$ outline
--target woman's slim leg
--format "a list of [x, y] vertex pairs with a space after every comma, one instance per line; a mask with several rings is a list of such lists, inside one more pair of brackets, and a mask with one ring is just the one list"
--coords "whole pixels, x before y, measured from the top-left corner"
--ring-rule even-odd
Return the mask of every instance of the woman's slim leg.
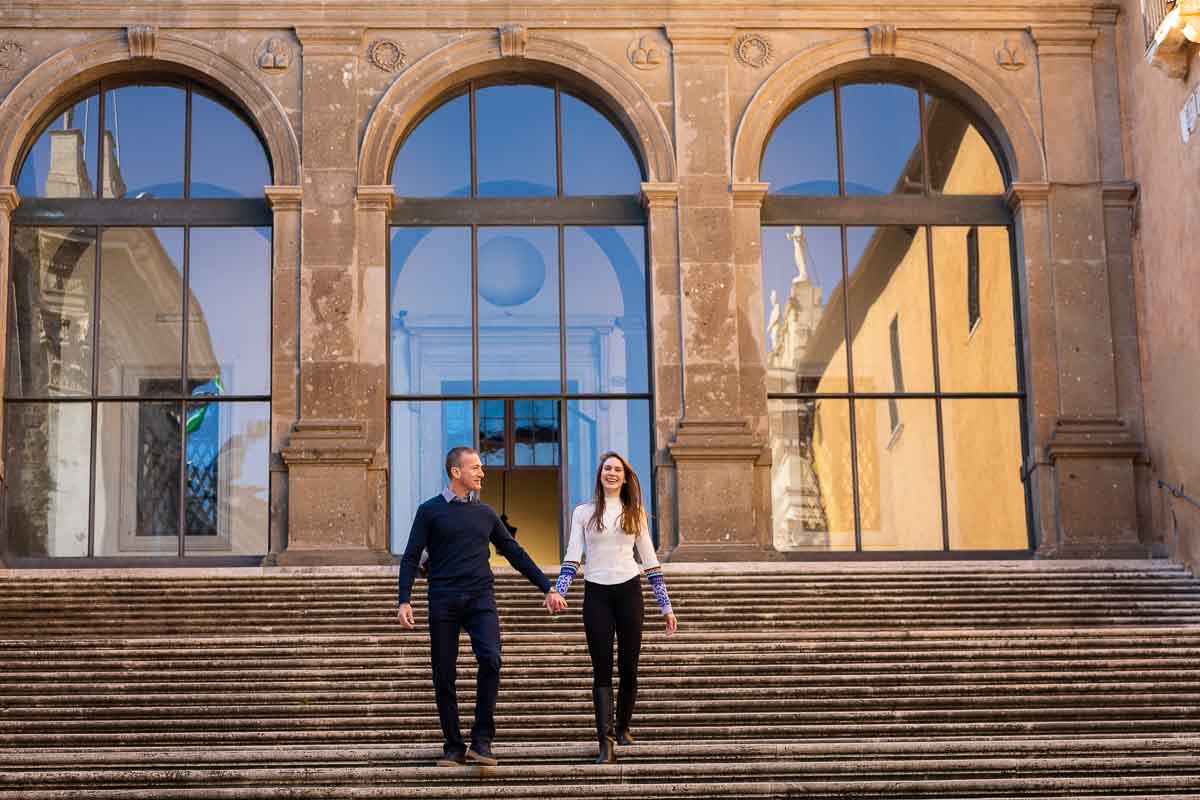
[[595, 763], [612, 763], [615, 759], [613, 723], [613, 698], [612, 683], [614, 620], [612, 604], [613, 593], [609, 587], [601, 587], [585, 581], [585, 595], [583, 612], [586, 637], [593, 668], [593, 688], [592, 693], [599, 750], [599, 755]]
[[638, 670], [644, 623], [644, 601], [640, 578], [635, 578], [622, 585], [618, 601], [615, 605], [616, 634], [618, 653], [619, 689], [616, 711], [615, 736], [621, 744], [632, 744], [633, 740], [629, 730], [637, 696]]

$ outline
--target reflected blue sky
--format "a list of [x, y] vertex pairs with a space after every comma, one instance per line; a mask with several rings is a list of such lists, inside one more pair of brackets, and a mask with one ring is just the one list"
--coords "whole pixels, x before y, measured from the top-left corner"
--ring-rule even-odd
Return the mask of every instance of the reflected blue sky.
[[466, 196], [470, 195], [470, 152], [469, 95], [463, 94], [445, 103], [426, 117], [405, 140], [393, 163], [391, 182], [400, 195], [415, 197], [435, 197]]
[[[917, 91], [909, 87], [892, 84], [852, 84], [841, 89], [843, 124], [843, 154], [848, 194], [892, 193], [910, 158], [919, 147], [920, 133]], [[904, 191], [922, 192], [920, 185]], [[916, 176], [919, 185], [921, 172], [917, 170]]]
[[210, 197], [261, 197], [265, 186], [271, 183], [271, 174], [265, 150], [253, 130], [239, 117], [223, 105], [199, 92], [194, 92], [192, 101], [191, 182], [191, 196], [195, 198]]
[[557, 192], [554, 105], [554, 89], [532, 85], [503, 85], [482, 88], [476, 92], [477, 170], [480, 196], [503, 196], [515, 193], [506, 181], [527, 181], [523, 195], [553, 195]]
[[561, 98], [563, 137], [563, 193], [570, 195], [600, 195], [635, 194], [640, 191], [641, 171], [628, 144], [617, 128], [599, 112], [586, 103], [563, 92]]
[[770, 182], [770, 191], [777, 193], [817, 195], [838, 195], [838, 171], [834, 94], [831, 89], [807, 101], [788, 114], [772, 134], [764, 154], [761, 170], [761, 180]]
[[106, 187], [113, 186], [114, 196], [135, 198], [154, 187], [153, 195], [160, 198], [181, 197], [184, 172], [186, 93], [184, 89], [171, 86], [151, 86], [133, 85], [106, 91], [104, 95], [106, 137], [111, 136], [124, 187], [114, 185], [106, 178]]

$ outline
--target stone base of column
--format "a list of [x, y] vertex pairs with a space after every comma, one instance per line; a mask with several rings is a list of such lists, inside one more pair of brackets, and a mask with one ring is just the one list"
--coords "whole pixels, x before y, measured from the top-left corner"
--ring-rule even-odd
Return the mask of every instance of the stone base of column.
[[1039, 557], [1068, 558], [1146, 558], [1149, 549], [1139, 540], [1134, 461], [1143, 455], [1142, 444], [1134, 438], [1125, 421], [1114, 418], [1085, 418], [1081, 419], [1058, 419], [1045, 451], [1054, 469], [1058, 526], [1055, 540], [1043, 542], [1037, 553]]
[[365, 422], [354, 420], [300, 420], [293, 426], [289, 444], [280, 452], [288, 470], [288, 526], [286, 548], [268, 560], [278, 566], [373, 564], [388, 564], [394, 562], [385, 541], [371, 541], [368, 469], [374, 458], [374, 449], [367, 445]]
[[746, 420], [682, 420], [679, 425], [675, 440], [668, 448], [676, 464], [676, 485], [678, 513], [678, 546], [668, 555], [671, 561], [752, 561], [777, 560], [782, 557], [760, 533], [758, 519], [768, 510], [756, 508], [754, 467], [763, 455], [763, 445], [755, 440]]

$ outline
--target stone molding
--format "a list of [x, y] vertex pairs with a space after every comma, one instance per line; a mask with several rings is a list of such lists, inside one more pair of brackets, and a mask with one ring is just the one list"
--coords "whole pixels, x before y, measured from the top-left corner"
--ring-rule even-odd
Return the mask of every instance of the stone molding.
[[376, 449], [368, 445], [365, 422], [357, 420], [310, 420], [297, 420], [293, 425], [288, 445], [280, 450], [284, 463], [291, 467], [296, 464], [366, 466], [372, 462]]
[[667, 24], [666, 33], [672, 47], [672, 53], [677, 56], [721, 56], [728, 57], [734, 34], [732, 27], [694, 26]]
[[1039, 57], [1044, 56], [1077, 57], [1091, 58], [1095, 43], [1099, 36], [1099, 30], [1092, 27], [1035, 26], [1030, 29]]
[[1176, 6], [1164, 19], [1155, 32], [1154, 40], [1146, 54], [1146, 62], [1159, 69], [1172, 78], [1187, 79], [1193, 44], [1200, 44], [1200, 0], [1179, 0]]
[[762, 453], [763, 445], [755, 441], [749, 422], [744, 419], [685, 419], [679, 421], [674, 441], [668, 445], [668, 450], [676, 462], [688, 460], [695, 461], [748, 461], [757, 463]]
[[1104, 183], [1102, 190], [1104, 207], [1120, 207], [1132, 209], [1136, 204], [1139, 191], [1139, 184], [1132, 181], [1112, 181]]
[[323, 26], [296, 26], [294, 30], [300, 42], [304, 56], [352, 56], [357, 57], [363, 41], [365, 29], [361, 27]]
[[[424, 56], [401, 73], [378, 102], [367, 123], [360, 150], [359, 184], [382, 185], [389, 182], [391, 161], [400, 140], [442, 94], [475, 74], [492, 62], [503, 58], [497, 36], [489, 31], [467, 35]], [[595, 101], [605, 105], [625, 126], [640, 153], [651, 182], [674, 181], [676, 174], [674, 142], [654, 102], [626, 69], [619, 69], [583, 45], [538, 31], [530, 31], [521, 68], [534, 75], [554, 69], [570, 71], [592, 87]]]
[[1047, 206], [1049, 201], [1050, 184], [1045, 182], [1013, 182], [1006, 194], [1006, 203], [1010, 210], [1015, 213], [1023, 208], [1034, 208]]
[[396, 198], [395, 187], [390, 184], [385, 185], [360, 185], [356, 187], [356, 210], [364, 212], [377, 212], [388, 213], [394, 205]]
[[1138, 459], [1144, 456], [1144, 445], [1136, 438], [1125, 421], [1118, 418], [1058, 418], [1055, 423], [1049, 439], [1045, 446], [1047, 458], [1052, 462], [1062, 457], [1083, 458]]
[[158, 29], [152, 25], [140, 25], [127, 27], [126, 35], [129, 48], [129, 58], [134, 59], [154, 58], [156, 53]]
[[740, 183], [736, 182], [730, 185], [735, 207], [743, 207], [760, 209], [769, 190], [770, 182], [744, 182]]
[[651, 183], [647, 182], [640, 185], [640, 197], [642, 205], [647, 209], [662, 208], [675, 208], [678, 204], [679, 184], [674, 182]]
[[[934, 40], [908, 31], [897, 39], [895, 57], [945, 74], [955, 83], [964, 85], [975, 95], [964, 97], [960, 90], [952, 94], [981, 116], [1000, 141], [1007, 162], [1016, 180], [1043, 181], [1048, 173], [1038, 125], [1029, 117], [1020, 98], [997, 78], [997, 73], [1005, 74], [993, 63], [985, 65]], [[753, 95], [736, 129], [733, 147], [733, 176], [735, 182], [753, 182], [759, 180], [759, 165], [768, 138], [784, 109], [790, 108], [795, 98], [831, 81], [833, 76], [848, 74], [858, 65], [865, 71], [874, 70], [866, 36], [858, 33], [812, 45], [798, 52], [774, 70]]]
[[[89, 40], [54, 54], [30, 71], [9, 93], [0, 104], [0, 174], [12, 174], [23, 146], [47, 113], [68, 94], [87, 82], [125, 70], [128, 66], [129, 48], [125, 32]], [[169, 66], [173, 64], [206, 75], [255, 122], [265, 141], [274, 167], [274, 182], [284, 185], [300, 184], [300, 150], [298, 140], [280, 100], [247, 68], [203, 43], [171, 33], [161, 32], [156, 37], [156, 63]]]
[[501, 56], [505, 58], [515, 57], [520, 58], [525, 57], [529, 36], [529, 31], [525, 26], [518, 24], [503, 25], [498, 29]]
[[893, 24], [878, 24], [867, 28], [868, 49], [871, 56], [878, 57], [892, 57], [896, 56], [897, 34], [897, 27]]
[[0, 212], [6, 216], [10, 215], [13, 210], [19, 205], [21, 199], [17, 189], [13, 186], [5, 185], [0, 187]]
[[303, 190], [301, 186], [267, 185], [264, 189], [264, 193], [273, 212], [297, 211], [301, 210]]

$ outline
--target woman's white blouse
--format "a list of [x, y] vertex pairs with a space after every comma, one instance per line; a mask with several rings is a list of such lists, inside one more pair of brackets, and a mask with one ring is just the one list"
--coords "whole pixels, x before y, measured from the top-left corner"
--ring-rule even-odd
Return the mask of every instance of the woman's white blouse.
[[[616, 525], [622, 510], [621, 500], [606, 498], [601, 527], [598, 531], [589, 523], [593, 515], [594, 505], [591, 501], [578, 506], [573, 510], [570, 534], [564, 562], [586, 562], [585, 579], [590, 582], [607, 585], [613, 585], [625, 582], [640, 574], [642, 566], [648, 570], [660, 567], [644, 516], [638, 536], [628, 535]], [[641, 561], [641, 568], [635, 558], [635, 550]]]

